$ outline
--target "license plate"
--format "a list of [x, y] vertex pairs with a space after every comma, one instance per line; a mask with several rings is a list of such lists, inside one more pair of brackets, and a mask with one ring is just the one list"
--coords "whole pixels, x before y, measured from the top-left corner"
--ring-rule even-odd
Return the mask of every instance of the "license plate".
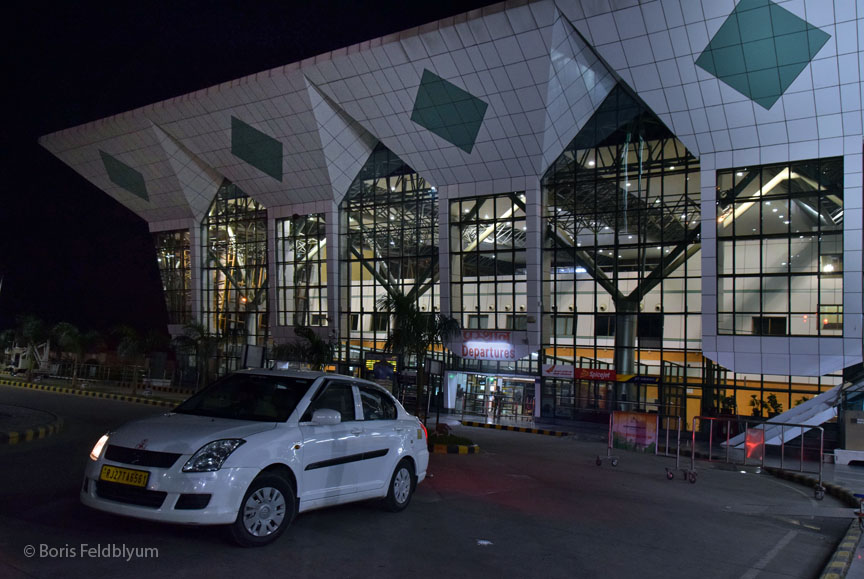
[[100, 474], [100, 480], [134, 486], [141, 487], [146, 487], [149, 477], [149, 472], [116, 467], [107, 465], [103, 465]]

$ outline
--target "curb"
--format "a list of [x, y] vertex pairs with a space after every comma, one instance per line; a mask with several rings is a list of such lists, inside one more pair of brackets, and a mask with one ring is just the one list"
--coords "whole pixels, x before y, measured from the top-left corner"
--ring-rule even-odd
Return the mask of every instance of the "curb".
[[62, 429], [63, 421], [60, 417], [55, 417], [56, 419], [51, 423], [31, 428], [21, 431], [12, 431], [0, 432], [0, 445], [14, 445], [21, 443], [30, 442], [34, 440], [42, 439], [57, 433]]
[[502, 425], [468, 421], [461, 421], [460, 423], [464, 426], [478, 427], [495, 429], [519, 432], [545, 435], [559, 437], [571, 436], [571, 433], [565, 432], [531, 428]]
[[[834, 554], [820, 575], [820, 579], [840, 579], [845, 578], [861, 536], [861, 530], [857, 520], [853, 520], [850, 524], [844, 537], [836, 548]], [[785, 471], [775, 467], [765, 467], [764, 471], [776, 477], [791, 481], [814, 489], [818, 484], [818, 480], [801, 473]], [[827, 494], [839, 499], [848, 506], [855, 508], [859, 507], [859, 501], [854, 496], [852, 491], [841, 486], [823, 481], [823, 486]]]
[[0, 380], [0, 385], [29, 389], [46, 391], [55, 393], [68, 394], [87, 397], [107, 399], [128, 402], [164, 407], [176, 407], [179, 402], [173, 402], [108, 393], [80, 390], [68, 388], [5, 380]]
[[449, 454], [478, 454], [480, 450], [479, 445], [441, 445], [437, 444], [435, 445], [430, 445], [430, 452], [434, 453]]
[[820, 575], [820, 579], [841, 579], [846, 576], [857, 546], [861, 536], [861, 531], [857, 521], [852, 521], [843, 539], [836, 549], [834, 554]]

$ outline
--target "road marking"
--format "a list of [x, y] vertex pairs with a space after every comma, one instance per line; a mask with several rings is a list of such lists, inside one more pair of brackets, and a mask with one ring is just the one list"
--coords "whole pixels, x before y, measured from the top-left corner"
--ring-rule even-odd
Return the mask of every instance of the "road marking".
[[754, 579], [779, 553], [798, 533], [799, 531], [791, 530], [747, 572], [741, 576], [741, 579]]

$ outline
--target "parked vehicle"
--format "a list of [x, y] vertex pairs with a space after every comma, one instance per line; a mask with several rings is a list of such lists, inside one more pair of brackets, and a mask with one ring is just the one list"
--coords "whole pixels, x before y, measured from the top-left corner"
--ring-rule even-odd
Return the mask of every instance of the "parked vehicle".
[[387, 509], [398, 512], [408, 506], [417, 484], [425, 479], [428, 462], [427, 433], [421, 422], [407, 412], [389, 392], [372, 382], [339, 375], [310, 372], [246, 370], [222, 378], [166, 414], [130, 423], [101, 437], [91, 452], [80, 497], [86, 506], [129, 517], [183, 524], [227, 525], [232, 538], [243, 547], [268, 544], [283, 533], [297, 513], [331, 505], [380, 498]]

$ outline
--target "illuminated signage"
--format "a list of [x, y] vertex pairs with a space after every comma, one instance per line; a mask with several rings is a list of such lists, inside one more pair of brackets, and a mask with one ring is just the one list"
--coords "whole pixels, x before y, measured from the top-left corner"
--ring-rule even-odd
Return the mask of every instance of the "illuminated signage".
[[461, 356], [465, 359], [484, 360], [515, 360], [517, 356], [516, 349], [512, 342], [511, 332], [506, 331], [464, 330], [462, 336]]
[[545, 377], [580, 380], [617, 381], [617, 376], [616, 371], [612, 369], [603, 369], [577, 368], [571, 365], [553, 364], [551, 365], [543, 365], [541, 374]]

